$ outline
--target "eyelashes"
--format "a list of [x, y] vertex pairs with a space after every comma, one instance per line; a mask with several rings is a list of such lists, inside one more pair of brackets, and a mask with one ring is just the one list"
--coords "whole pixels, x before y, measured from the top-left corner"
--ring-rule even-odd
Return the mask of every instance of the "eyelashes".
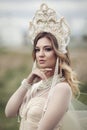
[[[43, 50], [47, 52], [49, 52], [53, 50], [51, 47], [45, 47]], [[40, 48], [35, 48], [35, 50], [34, 48], [35, 52], [39, 52], [40, 50]]]
[[34, 49], [35, 52], [39, 52], [41, 50], [37, 48]]
[[45, 48], [46, 51], [51, 51], [53, 49], [51, 48]]

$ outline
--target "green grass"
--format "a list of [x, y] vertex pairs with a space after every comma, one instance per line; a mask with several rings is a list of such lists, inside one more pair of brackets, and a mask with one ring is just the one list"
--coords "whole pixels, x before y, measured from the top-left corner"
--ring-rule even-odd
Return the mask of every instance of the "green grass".
[[5, 117], [5, 113], [4, 112], [6, 104], [10, 97], [13, 93], [20, 85], [21, 81], [26, 77], [27, 77], [31, 70], [32, 64], [32, 59], [29, 51], [29, 54], [28, 52], [24, 53], [20, 53], [16, 51], [17, 52], [12, 51], [14, 52], [4, 49], [6, 48], [0, 48], [0, 130], [17, 130], [19, 126], [19, 123], [17, 123], [17, 118], [10, 119]]

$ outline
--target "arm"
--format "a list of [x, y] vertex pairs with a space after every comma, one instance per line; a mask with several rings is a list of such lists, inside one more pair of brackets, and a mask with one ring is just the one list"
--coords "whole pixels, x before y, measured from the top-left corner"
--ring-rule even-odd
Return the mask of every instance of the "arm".
[[[22, 103], [24, 98], [27, 91], [27, 88], [31, 85], [29, 84], [34, 84], [36, 82], [40, 81], [42, 79], [46, 78], [45, 74], [41, 72], [41, 69], [40, 71], [37, 67], [37, 69], [33, 70], [34, 71], [30, 73], [25, 82], [26, 83], [23, 83], [11, 97], [8, 102], [5, 109], [5, 115], [8, 117], [13, 117], [17, 115], [19, 110], [19, 108]], [[50, 70], [48, 69], [45, 71], [47, 72]], [[28, 92], [30, 91], [29, 89]]]
[[25, 85], [26, 84], [22, 84], [10, 98], [6, 106], [5, 111], [5, 115], [8, 117], [13, 117], [17, 115], [18, 111], [20, 106], [27, 91], [27, 87], [23, 85]]
[[59, 123], [66, 111], [67, 111], [71, 97], [71, 91], [70, 86], [66, 83], [62, 83], [58, 84], [55, 88], [54, 93], [51, 98], [48, 104], [48, 106], [43, 118], [41, 119], [40, 124], [38, 128], [38, 130], [53, 130], [55, 126]]

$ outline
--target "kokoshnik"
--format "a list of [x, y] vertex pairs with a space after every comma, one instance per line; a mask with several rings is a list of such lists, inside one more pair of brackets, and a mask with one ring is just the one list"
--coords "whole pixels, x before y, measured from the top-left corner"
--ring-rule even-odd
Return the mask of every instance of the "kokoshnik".
[[33, 42], [34, 39], [39, 32], [49, 32], [53, 34], [57, 39], [58, 40], [59, 50], [60, 52], [65, 53], [67, 52], [66, 48], [69, 43], [70, 39], [70, 28], [67, 22], [63, 16], [62, 18], [60, 14], [58, 14], [58, 18], [59, 17], [57, 20], [57, 15], [55, 11], [53, 9], [49, 8], [48, 7], [46, 4], [42, 4], [40, 7], [40, 9], [36, 11], [35, 15], [32, 20], [29, 24], [29, 35], [32, 42]]

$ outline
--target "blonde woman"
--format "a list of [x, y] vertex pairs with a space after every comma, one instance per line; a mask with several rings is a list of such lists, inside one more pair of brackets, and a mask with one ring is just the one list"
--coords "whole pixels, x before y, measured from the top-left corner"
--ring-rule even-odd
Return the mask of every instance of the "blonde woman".
[[[60, 40], [56, 39], [61, 37], [57, 36], [56, 38], [56, 34], [50, 32], [45, 30], [41, 31], [41, 29], [37, 34], [33, 36], [34, 40], [33, 41], [33, 55], [34, 63], [33, 68], [31, 72], [27, 78], [23, 80], [20, 86], [16, 91], [11, 97], [8, 102], [6, 106], [5, 113], [7, 117], [13, 117], [19, 115], [21, 119], [20, 122], [20, 130], [72, 130], [78, 130], [82, 129], [79, 122], [78, 118], [71, 109], [71, 103], [72, 97], [73, 97], [77, 94], [79, 94], [78, 83], [74, 74], [70, 66], [70, 61], [68, 52], [67, 48], [68, 42], [68, 34], [66, 37], [62, 37], [64, 39], [58, 39]], [[46, 8], [40, 8], [44, 10], [43, 12], [46, 16], [47, 9], [47, 5]], [[43, 19], [43, 17], [40, 17], [40, 20]], [[49, 12], [51, 12], [53, 16], [52, 10]], [[63, 44], [60, 45], [61, 41]], [[44, 5], [40, 7], [44, 7], [45, 5]], [[38, 28], [37, 32], [39, 30], [39, 26]], [[61, 33], [62, 35], [63, 36], [63, 33]], [[67, 44], [65, 42], [66, 40]], [[36, 27], [36, 22], [35, 25]], [[47, 29], [47, 24], [46, 27]]]

